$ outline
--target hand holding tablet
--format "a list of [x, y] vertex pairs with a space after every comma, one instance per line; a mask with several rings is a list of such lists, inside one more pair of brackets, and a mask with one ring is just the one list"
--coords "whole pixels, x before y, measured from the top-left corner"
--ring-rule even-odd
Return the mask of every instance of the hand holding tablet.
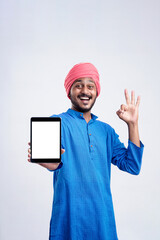
[[[60, 163], [37, 163], [40, 165], [50, 170], [54, 170], [58, 167]], [[30, 145], [31, 145], [29, 141], [28, 146], [29, 144], [28, 153], [28, 161], [31, 162], [31, 150]], [[61, 156], [65, 151], [65, 149], [61, 149]]]
[[30, 144], [29, 142], [30, 147], [28, 150], [28, 157], [29, 157], [28, 161], [38, 163], [43, 166], [49, 168], [49, 169], [58, 166], [61, 161], [61, 154], [63, 154], [65, 150], [61, 148], [61, 118], [55, 117], [46, 117], [40, 118], [42, 117], [37, 117], [35, 118], [31, 118], [30, 135]]

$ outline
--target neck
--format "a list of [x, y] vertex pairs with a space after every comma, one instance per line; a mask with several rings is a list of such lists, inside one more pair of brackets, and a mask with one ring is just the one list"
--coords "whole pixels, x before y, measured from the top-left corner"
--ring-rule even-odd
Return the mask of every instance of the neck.
[[91, 120], [91, 112], [90, 111], [88, 112], [83, 113], [83, 117], [84, 117], [87, 123]]
[[[89, 112], [82, 112], [83, 114], [83, 116], [87, 123], [91, 120], [91, 111], [87, 111]], [[71, 109], [77, 111], [77, 109], [75, 109], [72, 105]]]

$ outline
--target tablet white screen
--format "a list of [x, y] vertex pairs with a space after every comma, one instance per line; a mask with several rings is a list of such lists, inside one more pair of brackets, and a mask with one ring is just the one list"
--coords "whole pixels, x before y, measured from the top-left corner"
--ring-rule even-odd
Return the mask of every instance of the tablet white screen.
[[52, 158], [60, 158], [60, 122], [52, 121], [54, 122], [49, 121], [46, 121], [42, 122], [32, 122], [32, 159], [38, 159], [43, 158], [47, 159]]

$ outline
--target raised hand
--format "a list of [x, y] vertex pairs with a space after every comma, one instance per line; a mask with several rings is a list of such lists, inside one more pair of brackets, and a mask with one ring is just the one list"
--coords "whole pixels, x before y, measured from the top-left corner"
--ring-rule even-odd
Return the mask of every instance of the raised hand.
[[127, 90], [126, 88], [124, 92], [125, 93], [126, 105], [122, 104], [120, 107], [120, 109], [116, 112], [120, 119], [121, 119], [127, 123], [128, 125], [131, 124], [137, 124], [138, 122], [138, 112], [140, 101], [140, 96], [137, 97], [137, 100], [135, 104], [135, 94], [133, 90], [131, 93], [131, 101]]

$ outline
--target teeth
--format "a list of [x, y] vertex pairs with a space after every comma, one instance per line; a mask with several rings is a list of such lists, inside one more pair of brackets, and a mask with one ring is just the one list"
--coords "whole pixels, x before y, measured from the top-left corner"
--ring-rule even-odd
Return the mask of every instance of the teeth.
[[89, 98], [80, 97], [82, 98], [79, 99], [85, 100], [89, 100]]

